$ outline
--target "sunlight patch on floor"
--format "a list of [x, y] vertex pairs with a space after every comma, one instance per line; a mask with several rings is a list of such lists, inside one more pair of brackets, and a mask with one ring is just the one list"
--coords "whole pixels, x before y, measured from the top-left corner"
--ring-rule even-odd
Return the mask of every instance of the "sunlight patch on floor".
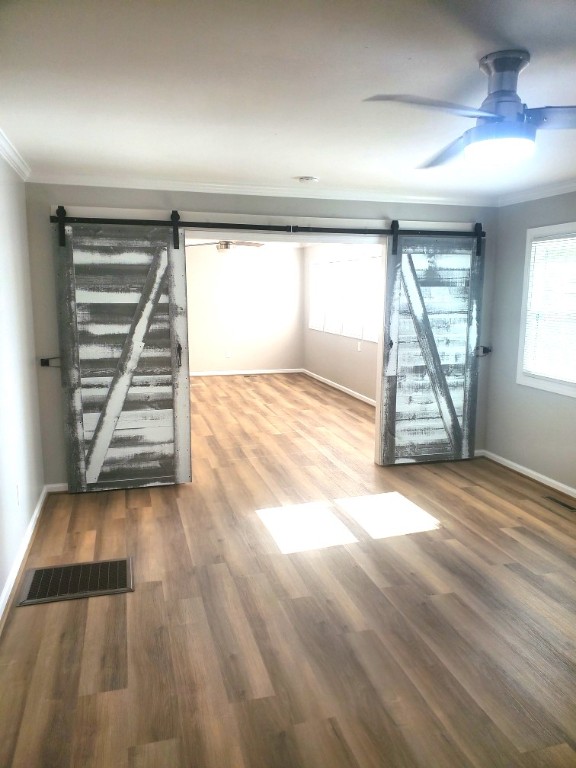
[[313, 502], [258, 510], [257, 515], [266, 527], [283, 554], [320, 549], [343, 544], [356, 543], [357, 539], [352, 533], [338, 518], [330, 508], [331, 504], [327, 502]]
[[389, 492], [375, 495], [338, 499], [333, 502], [357, 523], [374, 539], [378, 539], [434, 530], [438, 528], [440, 524], [438, 520], [427, 512], [398, 492]]

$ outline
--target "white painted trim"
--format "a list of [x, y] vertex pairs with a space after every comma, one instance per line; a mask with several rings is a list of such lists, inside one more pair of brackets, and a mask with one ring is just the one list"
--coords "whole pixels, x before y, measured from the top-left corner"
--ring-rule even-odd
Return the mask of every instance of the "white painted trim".
[[220, 371], [216, 370], [210, 371], [190, 371], [190, 377], [213, 376], [247, 375], [269, 374], [292, 373], [305, 373], [304, 369], [298, 368], [292, 369], [250, 369], [226, 370]]
[[576, 222], [568, 222], [561, 224], [545, 226], [527, 229], [526, 238], [525, 256], [519, 339], [517, 355], [516, 378], [516, 383], [520, 385], [534, 388], [569, 397], [576, 397], [576, 384], [564, 380], [532, 374], [524, 371], [524, 359], [526, 342], [528, 306], [532, 268], [532, 254], [534, 243], [544, 242], [554, 237], [563, 238], [573, 238], [576, 232]]
[[376, 406], [376, 401], [355, 391], [341, 385], [337, 383], [305, 369], [302, 369], [302, 373], [333, 388], [343, 392], [361, 401], [373, 406]]
[[574, 488], [514, 462], [504, 458], [487, 450], [481, 449], [475, 451], [475, 457], [485, 457], [490, 459], [532, 479], [572, 497], [576, 498], [576, 488]]
[[4, 132], [0, 128], [0, 155], [18, 174], [23, 181], [28, 181], [31, 174], [31, 170], [29, 166], [13, 144], [10, 141]]
[[52, 493], [57, 493], [68, 492], [68, 483], [58, 483], [56, 484], [50, 484], [43, 486], [47, 494]]
[[47, 497], [51, 493], [68, 492], [68, 484], [48, 484], [43, 486], [38, 500], [16, 555], [0, 596], [0, 633], [1, 633], [5, 617], [5, 613], [9, 605], [13, 591], [18, 581], [25, 562]]
[[23, 566], [34, 534], [39, 520], [40, 514], [47, 496], [47, 486], [43, 486], [37, 503], [15, 557], [0, 597], [0, 627], [3, 625], [4, 613], [7, 608], [14, 588], [18, 580], [21, 570]]
[[499, 196], [493, 203], [496, 207], [503, 207], [516, 204], [538, 200], [549, 197], [572, 193], [576, 191], [576, 179], [571, 181], [554, 184], [544, 187], [540, 186], [532, 189], [513, 192]]
[[280, 187], [191, 182], [123, 177], [85, 177], [80, 175], [34, 174], [27, 180], [32, 183], [73, 186], [122, 188], [128, 189], [174, 191], [207, 194], [256, 196], [267, 197], [336, 200], [347, 201], [402, 203], [486, 207], [493, 207], [496, 203], [495, 195], [491, 195], [456, 192], [452, 194], [440, 195], [421, 195], [369, 189], [365, 190], [338, 188], [334, 189], [319, 187], [312, 188], [304, 185]]

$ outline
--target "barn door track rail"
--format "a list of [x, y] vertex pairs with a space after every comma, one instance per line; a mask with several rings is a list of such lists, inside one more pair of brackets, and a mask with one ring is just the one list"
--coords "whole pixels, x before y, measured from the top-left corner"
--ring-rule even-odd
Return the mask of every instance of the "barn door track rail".
[[444, 237], [476, 237], [479, 243], [486, 235], [480, 223], [475, 224], [473, 231], [465, 231], [426, 229], [400, 229], [398, 221], [392, 221], [390, 228], [309, 227], [296, 225], [266, 225], [219, 222], [182, 221], [177, 210], [171, 211], [170, 220], [157, 220], [110, 218], [75, 217], [67, 216], [65, 206], [58, 206], [55, 216], [50, 216], [50, 222], [58, 224], [59, 247], [64, 247], [66, 235], [65, 228], [66, 224], [138, 225], [172, 228], [174, 247], [179, 249], [179, 229], [220, 230], [228, 230], [252, 232], [266, 232], [285, 233], [289, 235], [300, 234], [332, 234], [398, 237], [400, 235]]

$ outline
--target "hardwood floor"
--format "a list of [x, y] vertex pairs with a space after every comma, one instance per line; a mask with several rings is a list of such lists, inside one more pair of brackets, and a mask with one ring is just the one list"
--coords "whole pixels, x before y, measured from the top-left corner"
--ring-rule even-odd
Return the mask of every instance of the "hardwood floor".
[[[573, 500], [482, 458], [467, 462], [378, 468], [373, 463], [373, 408], [300, 375], [195, 378], [192, 388], [194, 483], [180, 486], [49, 497], [28, 561], [29, 567], [133, 555], [136, 585], [135, 593], [11, 609], [0, 642], [0, 765], [4, 768], [374, 768], [467, 768], [556, 768], [576, 765], [576, 515], [547, 496], [574, 506]], [[309, 520], [318, 509], [344, 525], [357, 542], [282, 554], [255, 510], [272, 509], [271, 515], [299, 517], [299, 504], [321, 503], [304, 509]], [[430, 530], [373, 539], [352, 514], [377, 503], [377, 518], [404, 522], [406, 498], [437, 520]], [[377, 501], [337, 502], [378, 495]]]

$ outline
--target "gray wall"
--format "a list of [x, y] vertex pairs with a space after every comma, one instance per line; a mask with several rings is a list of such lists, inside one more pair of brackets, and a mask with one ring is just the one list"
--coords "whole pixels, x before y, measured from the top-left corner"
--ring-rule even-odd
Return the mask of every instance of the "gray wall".
[[[303, 323], [304, 369], [326, 380], [371, 400], [376, 399], [378, 364], [378, 343], [365, 341], [308, 328], [309, 318], [309, 292], [308, 287], [311, 264], [317, 254], [330, 254], [330, 245], [304, 247], [304, 304]], [[384, 273], [382, 272], [382, 292], [384, 289]], [[350, 243], [346, 246], [354, 250], [354, 244]], [[378, 255], [382, 255], [382, 249], [378, 245]]]
[[37, 374], [32, 316], [32, 303], [28, 254], [24, 184], [6, 163], [0, 159], [0, 262], [1, 266], [0, 289], [0, 358], [3, 370], [0, 379], [0, 591], [4, 588], [21, 546], [44, 484], [39, 421]]
[[[61, 205], [94, 208], [93, 215], [98, 215], [98, 208], [154, 210], [167, 216], [170, 210], [220, 213], [225, 217], [232, 214], [326, 218], [369, 219], [388, 221], [392, 219], [438, 222], [483, 222], [488, 234], [488, 263], [486, 293], [488, 307], [493, 268], [495, 225], [494, 211], [488, 208], [400, 203], [392, 203], [217, 195], [179, 192], [35, 184], [27, 184], [27, 189], [35, 331], [37, 339], [37, 353], [43, 355], [58, 354], [54, 269], [49, 219], [51, 206]], [[58, 372], [42, 368], [39, 373], [40, 417], [46, 483], [66, 482], [62, 402]], [[484, 375], [482, 371], [478, 418], [478, 447], [483, 447], [485, 414]]]
[[299, 245], [273, 242], [257, 247], [238, 246], [228, 250], [219, 251], [214, 245], [187, 247], [188, 331], [190, 372], [204, 372], [297, 369], [302, 367], [302, 260]]
[[371, 400], [376, 400], [377, 369], [377, 358], [378, 344], [366, 341], [359, 342], [355, 339], [305, 328], [304, 333], [305, 356], [304, 361], [304, 369], [326, 380]]
[[[497, 273], [493, 294], [492, 331], [493, 351], [489, 376], [486, 448], [499, 456], [572, 487], [576, 487], [576, 398], [556, 394], [517, 384], [516, 375], [526, 242], [526, 232], [528, 228], [576, 221], [576, 193], [500, 208], [498, 212], [497, 242], [498, 246]], [[576, 356], [576, 345], [566, 353]]]

